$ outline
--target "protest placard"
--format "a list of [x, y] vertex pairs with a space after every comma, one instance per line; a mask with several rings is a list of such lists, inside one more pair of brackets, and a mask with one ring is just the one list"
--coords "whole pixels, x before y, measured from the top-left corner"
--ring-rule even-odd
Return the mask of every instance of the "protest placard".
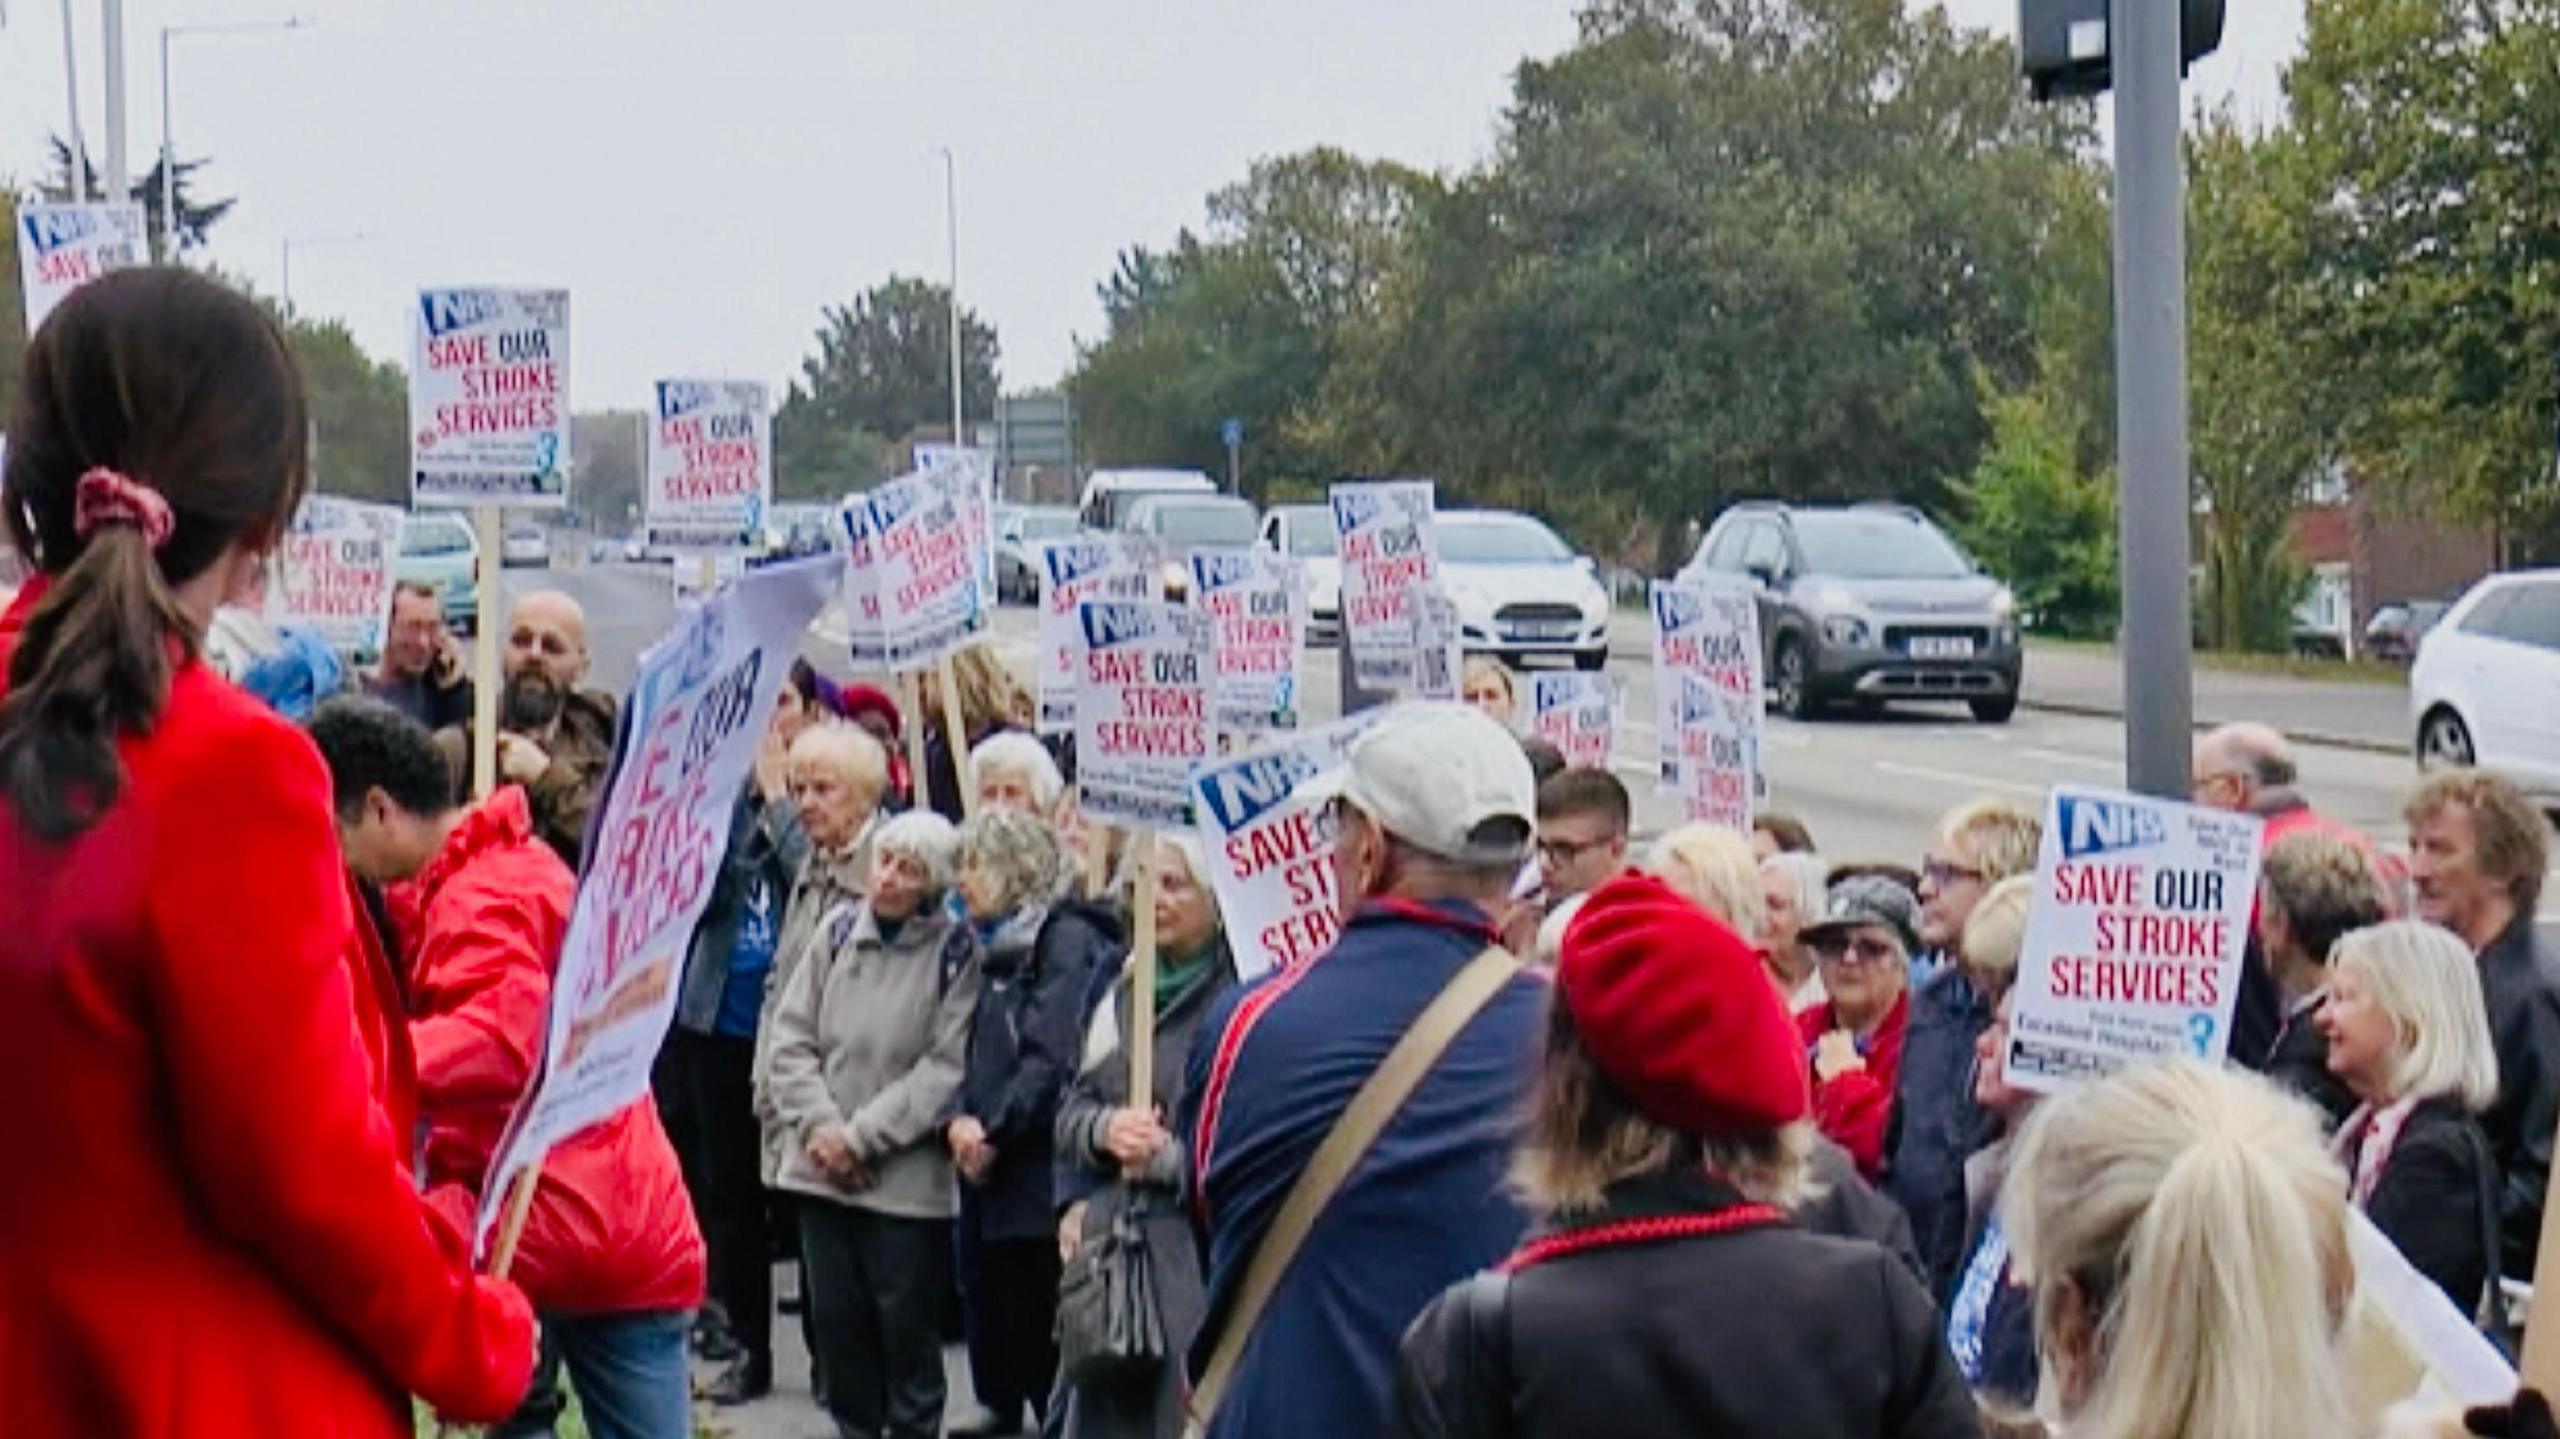
[[396, 579], [395, 566], [405, 518], [398, 508], [314, 494], [305, 497], [278, 550], [268, 590], [265, 618], [273, 625], [298, 625], [315, 631], [334, 649], [358, 655], [380, 655], [385, 642]]
[[1076, 725], [1078, 799], [1085, 816], [1147, 829], [1179, 828], [1191, 824], [1190, 767], [1211, 754], [1209, 711], [1213, 655], [1210, 628], [1204, 618], [1182, 606], [1160, 602], [1087, 601], [1077, 611], [1085, 642], [1083, 683], [1078, 688]]
[[557, 508], [566, 507], [570, 450], [569, 370], [570, 310], [567, 290], [464, 288], [422, 290], [413, 320], [410, 383], [412, 502], [422, 505], [490, 505]]
[[1072, 733], [1075, 727], [1076, 693], [1082, 681], [1084, 638], [1079, 609], [1088, 600], [1145, 600], [1156, 594], [1159, 581], [1155, 548], [1132, 536], [1092, 532], [1045, 541], [1034, 551], [1039, 571], [1039, 622], [1038, 731], [1043, 734]]
[[655, 409], [648, 442], [644, 519], [647, 543], [656, 548], [686, 552], [735, 552], [755, 545], [771, 504], [772, 476], [771, 418], [768, 387], [759, 382], [720, 380], [661, 380], [655, 384]]
[[[1355, 685], [1366, 689], [1420, 698], [1424, 681], [1439, 678], [1424, 664], [1423, 649], [1438, 640], [1426, 631], [1423, 594], [1436, 591], [1438, 574], [1433, 481], [1339, 482], [1329, 492], [1339, 540], [1342, 577], [1341, 616], [1351, 651]], [[1449, 692], [1454, 695], [1456, 676], [1449, 675]]]
[[2011, 1084], [2041, 1092], [2105, 1074], [2125, 1064], [2169, 1054], [2219, 1061], [2225, 1053], [2258, 884], [2261, 821], [2252, 816], [2152, 798], [2061, 785], [2049, 797], [2003, 1072]]
[[982, 634], [988, 626], [993, 589], [984, 585], [968, 506], [976, 479], [966, 468], [949, 467], [899, 476], [845, 502], [849, 543], [844, 598], [853, 662], [896, 672], [928, 667]]
[[1308, 616], [1303, 566], [1290, 557], [1263, 550], [1195, 552], [1189, 558], [1189, 602], [1211, 622], [1215, 647], [1213, 709], [1216, 726], [1221, 735], [1242, 736], [1297, 729], [1301, 723], [1303, 639]]
[[1746, 700], [1755, 716], [1762, 708], [1762, 651], [1755, 594], [1746, 585], [1695, 579], [1676, 583], [1657, 581], [1650, 587], [1657, 732], [1661, 786], [1676, 791], [1681, 787], [1684, 758], [1680, 727], [1681, 675], [1695, 676]]
[[1527, 679], [1526, 732], [1555, 746], [1569, 768], [1608, 769], [1618, 714], [1623, 701], [1623, 686], [1614, 676], [1569, 670], [1534, 672]]
[[926, 442], [913, 445], [911, 451], [915, 468], [919, 473], [949, 468], [967, 468], [973, 481], [965, 504], [975, 552], [980, 558], [982, 586], [990, 596], [996, 593], [993, 520], [997, 473], [996, 455], [981, 447]]
[[1248, 982], [1271, 970], [1304, 964], [1328, 950], [1341, 931], [1332, 861], [1333, 831], [1326, 809], [1297, 799], [1297, 790], [1311, 778], [1346, 764], [1350, 743], [1383, 711], [1375, 710], [1308, 731], [1251, 754], [1211, 761], [1196, 769], [1191, 780], [1199, 836], [1240, 979]]
[[18, 205], [15, 217], [21, 268], [22, 299], [28, 336], [34, 335], [53, 308], [77, 288], [109, 272], [143, 263], [145, 223], [143, 207], [129, 203], [62, 203], [28, 202]]
[[1676, 788], [1685, 821], [1712, 824], [1747, 834], [1751, 828], [1760, 787], [1760, 712], [1757, 700], [1693, 672], [1678, 675], [1677, 738], [1680, 754]]
[[511, 1180], [557, 1143], [648, 1095], [650, 1071], [673, 1013], [688, 944], [721, 867], [737, 799], [767, 726], [777, 692], [809, 622], [830, 594], [841, 561], [831, 556], [756, 570], [701, 605], [679, 610], [673, 630], [641, 655], [585, 849], [585, 865], [552, 983], [541, 1074], [517, 1108], [482, 1197], [478, 1234], [484, 1240]]

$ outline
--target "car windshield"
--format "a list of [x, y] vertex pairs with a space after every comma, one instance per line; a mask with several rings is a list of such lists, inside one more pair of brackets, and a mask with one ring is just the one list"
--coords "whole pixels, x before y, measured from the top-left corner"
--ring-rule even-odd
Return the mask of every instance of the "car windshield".
[[465, 552], [470, 544], [468, 532], [458, 521], [440, 517], [413, 518], [408, 521], [403, 533], [402, 550], [404, 554], [414, 556], [440, 556]]
[[1183, 544], [1234, 547], [1249, 547], [1255, 538], [1256, 518], [1250, 505], [1207, 502], [1158, 505], [1151, 517], [1149, 531], [1167, 540]]
[[1952, 579], [1970, 576], [1975, 571], [1965, 556], [1933, 526], [1894, 512], [1805, 512], [1794, 515], [1794, 532], [1807, 560], [1807, 573], [1826, 578], [1897, 580]]
[[1574, 552], [1543, 523], [1523, 515], [1442, 515], [1437, 518], [1435, 528], [1440, 559], [1445, 563], [1478, 565], [1549, 564], [1571, 561]]
[[1338, 556], [1339, 542], [1330, 511], [1324, 508], [1308, 507], [1288, 510], [1288, 553], [1303, 558], [1331, 558]]
[[510, 540], [520, 542], [538, 542], [543, 539], [543, 533], [539, 529], [527, 527], [509, 529], [506, 537]]

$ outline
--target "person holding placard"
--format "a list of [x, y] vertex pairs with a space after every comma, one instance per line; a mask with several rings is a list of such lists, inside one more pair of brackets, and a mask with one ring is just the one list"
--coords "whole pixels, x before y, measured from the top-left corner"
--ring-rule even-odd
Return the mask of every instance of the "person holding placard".
[[[425, 730], [379, 701], [347, 698], [322, 706], [310, 728], [327, 764], [348, 865], [364, 879], [385, 886], [409, 981], [410, 1033], [417, 1066], [422, 1188], [467, 1233], [510, 1116], [534, 1076], [550, 1007], [551, 971], [568, 928], [575, 880], [535, 833], [524, 793], [506, 786], [471, 808], [452, 804], [439, 751]], [[521, 1409], [495, 1432], [499, 1439], [549, 1435], [563, 1407], [554, 1370], [564, 1366], [596, 1439], [684, 1439], [690, 1431], [686, 1333], [706, 1290], [706, 1253], [677, 1157], [652, 1101], [645, 1097], [551, 1148], [542, 1165], [512, 1271], [541, 1313], [546, 1363]]]
[[33, 573], [0, 619], [0, 1029], [0, 1144], [14, 1164], [0, 1195], [1, 1434], [329, 1435], [406, 1439], [411, 1392], [459, 1420], [490, 1421], [515, 1407], [535, 1361], [532, 1310], [516, 1285], [470, 1274], [461, 1237], [417, 1195], [377, 1094], [349, 977], [355, 932], [324, 766], [307, 737], [217, 676], [191, 653], [220, 604], [257, 601], [266, 564], [309, 484], [306, 395], [277, 322], [240, 293], [183, 268], [111, 274], [72, 294], [33, 338], [9, 422], [0, 522]]
[[1796, 1017], [1812, 1074], [1815, 1115], [1822, 1132], [1851, 1153], [1861, 1174], [1873, 1182], [1879, 1178], [1910, 1017], [1906, 978], [1919, 914], [1910, 894], [1887, 880], [1861, 876], [1832, 885], [1821, 920], [1803, 929], [1802, 942], [1816, 955], [1827, 997], [1824, 1003]]

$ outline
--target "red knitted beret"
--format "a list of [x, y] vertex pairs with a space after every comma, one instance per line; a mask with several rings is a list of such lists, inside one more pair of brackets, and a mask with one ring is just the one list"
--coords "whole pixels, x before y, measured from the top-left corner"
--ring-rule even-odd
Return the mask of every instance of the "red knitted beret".
[[1648, 1117], [1669, 1127], [1711, 1138], [1770, 1132], [1807, 1116], [1810, 1107], [1804, 1046], [1749, 942], [1653, 877], [1629, 873], [1592, 892], [1563, 938], [1557, 988], [1584, 1046], [1600, 1069]]

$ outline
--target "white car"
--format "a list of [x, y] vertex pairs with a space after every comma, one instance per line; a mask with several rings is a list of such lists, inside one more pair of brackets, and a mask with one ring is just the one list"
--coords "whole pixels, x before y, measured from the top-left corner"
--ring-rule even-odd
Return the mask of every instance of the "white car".
[[1488, 510], [1443, 510], [1433, 519], [1444, 588], [1459, 610], [1464, 648], [1471, 652], [1495, 652], [1514, 665], [1534, 655], [1570, 656], [1582, 671], [1601, 671], [1608, 658], [1611, 600], [1591, 560], [1577, 554], [1542, 521], [1523, 513]]
[[501, 546], [501, 563], [507, 567], [545, 567], [550, 563], [551, 551], [547, 534], [539, 527], [521, 524], [508, 527], [503, 534]]
[[2492, 575], [2472, 588], [2419, 643], [2409, 685], [2417, 758], [2423, 769], [2475, 766], [2504, 775], [2540, 799], [2560, 801], [2560, 569]]
[[1301, 562], [1308, 593], [1312, 638], [1331, 639], [1339, 626], [1341, 578], [1338, 538], [1330, 506], [1321, 504], [1277, 505], [1266, 513], [1257, 543], [1265, 550], [1295, 557]]

